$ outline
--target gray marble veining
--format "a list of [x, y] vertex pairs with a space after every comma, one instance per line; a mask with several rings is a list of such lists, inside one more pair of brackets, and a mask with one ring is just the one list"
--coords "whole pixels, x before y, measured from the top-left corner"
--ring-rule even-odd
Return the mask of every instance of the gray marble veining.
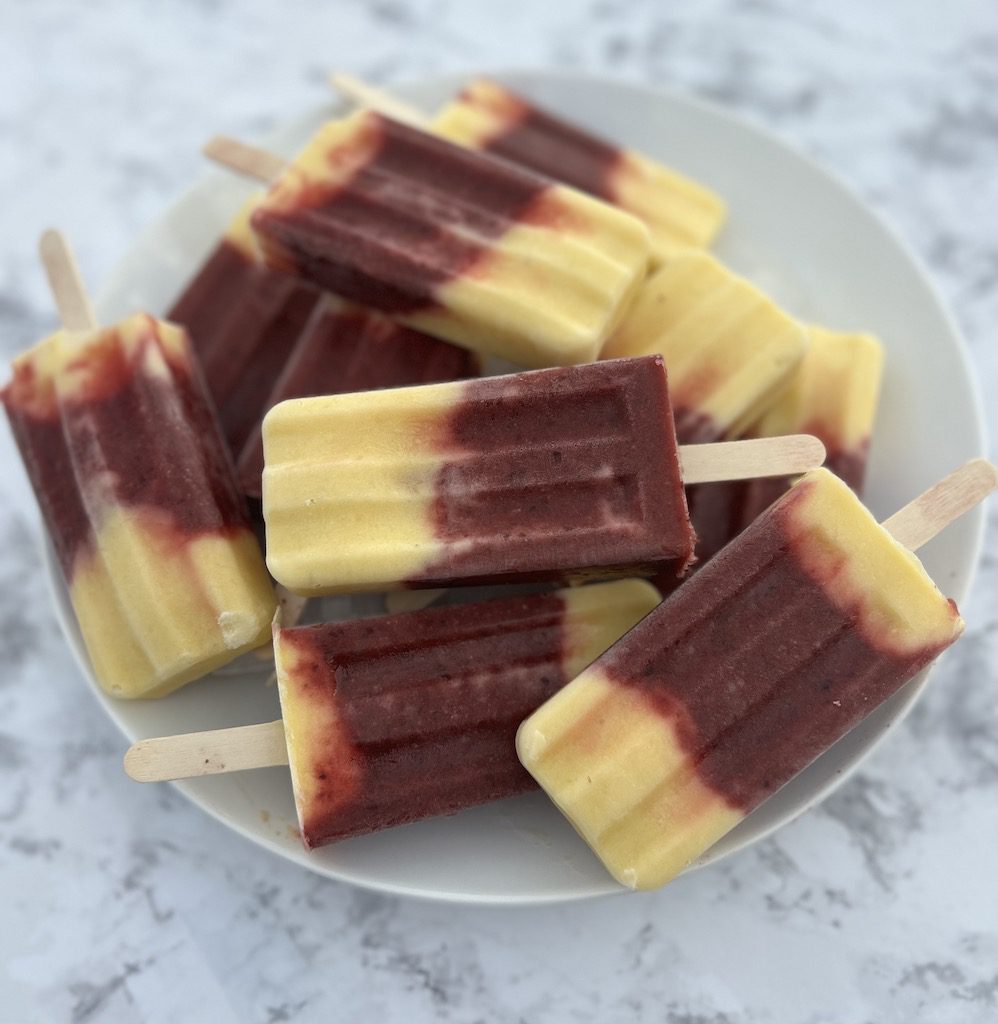
[[[334, 1020], [601, 1022], [645, 1020], [682, 1024], [927, 1021], [960, 1024], [998, 1020], [998, 893], [993, 885], [998, 806], [998, 509], [992, 507], [986, 554], [965, 614], [971, 627], [903, 727], [831, 799], [767, 841], [656, 894], [521, 911], [452, 908], [375, 895], [313, 877], [242, 841], [165, 787], [135, 787], [120, 773], [120, 737], [84, 689], [50, 612], [36, 549], [36, 513], [5, 429], [0, 448], [0, 1021], [265, 1023]], [[339, 66], [386, 83], [439, 71], [521, 66], [585, 69], [676, 88], [723, 103], [821, 160], [890, 221], [927, 264], [970, 344], [985, 396], [998, 390], [998, 244], [995, 240], [998, 40], [987, 3], [966, 0], [829, 4], [783, 0], [712, 0], [682, 7], [645, 0], [490, 4], [435, 0], [351, 0], [328, 6], [222, 0], [156, 5], [43, 1], [5, 5], [0, 43], [0, 194], [6, 197], [0, 256], [0, 355], [9, 356], [52, 326], [53, 316], [34, 254], [34, 238], [53, 221], [73, 236], [87, 280], [101, 281], [140, 231], [199, 173], [198, 145], [217, 129], [253, 136], [297, 109], [322, 101], [326, 71]]]

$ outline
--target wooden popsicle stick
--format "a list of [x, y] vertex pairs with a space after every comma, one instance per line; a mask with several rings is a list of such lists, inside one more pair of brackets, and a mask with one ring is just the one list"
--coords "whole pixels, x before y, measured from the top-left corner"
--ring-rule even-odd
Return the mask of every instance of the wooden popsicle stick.
[[93, 331], [98, 325], [94, 310], [71, 249], [65, 237], [58, 230], [50, 229], [42, 233], [39, 243], [39, 254], [48, 279], [51, 291], [63, 325], [67, 329], [73, 331]]
[[984, 458], [975, 458], [949, 474], [880, 524], [909, 550], [916, 550], [933, 538], [952, 522], [979, 503], [998, 487], [998, 468]]
[[140, 782], [165, 781], [289, 764], [283, 722], [279, 720], [268, 723], [140, 740], [129, 748], [124, 757], [124, 768], [129, 777]]
[[777, 437], [679, 446], [679, 454], [683, 480], [686, 485], [767, 477], [796, 475], [818, 467], [824, 462], [826, 453], [823, 443], [816, 437], [804, 434]]
[[330, 84], [344, 97], [363, 107], [368, 108], [391, 119], [425, 130], [430, 126], [430, 118], [421, 110], [399, 99], [386, 91], [371, 85], [350, 74], [333, 72], [329, 77]]
[[286, 166], [286, 160], [270, 152], [222, 135], [212, 137], [203, 147], [202, 151], [205, 156], [217, 163], [229, 169], [265, 183], [270, 183], [282, 174]]

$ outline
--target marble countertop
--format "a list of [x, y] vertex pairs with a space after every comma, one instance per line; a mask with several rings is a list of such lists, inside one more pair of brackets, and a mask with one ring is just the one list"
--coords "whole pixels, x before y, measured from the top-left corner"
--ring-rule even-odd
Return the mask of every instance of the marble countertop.
[[[907, 721], [836, 795], [777, 835], [659, 893], [537, 909], [465, 909], [380, 896], [317, 878], [250, 845], [194, 808], [169, 787], [134, 786], [120, 772], [121, 737], [88, 693], [56, 628], [36, 553], [37, 515], [7, 430], [1, 429], [0, 454], [0, 1021], [144, 1022], [493, 1021], [707, 1024], [746, 1022], [980, 1022], [998, 1020], [998, 893], [993, 885], [998, 811], [998, 508], [993, 502], [985, 558], [965, 612], [970, 628]], [[386, 83], [440, 71], [520, 66], [590, 70], [707, 97], [765, 126], [832, 169], [892, 224], [927, 265], [968, 339], [985, 396], [998, 392], [998, 245], [995, 241], [998, 40], [986, 1], [794, 3], [789, 0], [711, 0], [695, 5], [663, 5], [650, 0], [488, 4], [439, 0], [349, 0], [330, 6], [215, 0], [159, 5], [42, 0], [8, 9], [0, 42], [0, 193], [6, 197], [0, 252], [0, 341], [5, 359], [53, 326], [53, 314], [34, 251], [39, 230], [56, 222], [74, 238], [86, 279], [100, 283], [141, 231], [202, 171], [198, 147], [215, 130], [253, 138], [293, 111], [324, 100], [326, 72], [336, 66]]]

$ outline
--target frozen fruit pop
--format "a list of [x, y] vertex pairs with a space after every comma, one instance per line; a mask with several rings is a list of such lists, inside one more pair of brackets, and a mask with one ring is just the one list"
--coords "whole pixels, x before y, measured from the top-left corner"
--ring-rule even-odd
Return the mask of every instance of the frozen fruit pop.
[[977, 459], [880, 526], [845, 484], [824, 468], [810, 473], [606, 654], [523, 723], [516, 742], [521, 760], [621, 884], [646, 890], [666, 883], [958, 638], [964, 626], [955, 607], [937, 589], [902, 539], [914, 548], [995, 487], [998, 470]]
[[[289, 401], [274, 407], [264, 422], [263, 514], [266, 521], [268, 564], [276, 580], [301, 595], [475, 583], [596, 578], [684, 570], [695, 540], [689, 526], [663, 362], [656, 356], [418, 387]], [[733, 479], [768, 472], [799, 472], [822, 462], [823, 446], [815, 438], [689, 446], [682, 451], [685, 479]], [[766, 446], [762, 459], [746, 459], [746, 445]]]
[[82, 330], [87, 321], [74, 323], [15, 359], [13, 379], [2, 392], [2, 399], [61, 566], [96, 678], [107, 692], [118, 697], [159, 697], [266, 642], [276, 601], [201, 379], [184, 330], [140, 313], [110, 328]]
[[[367, 111], [325, 125], [278, 179], [250, 220], [269, 261], [343, 297], [446, 340], [527, 366], [571, 364], [593, 360], [645, 275], [649, 257], [648, 231], [640, 221], [620, 210], [536, 174]], [[226, 143], [215, 140], [208, 151], [220, 157]], [[257, 164], [242, 168], [257, 174]]]
[[710, 190], [635, 151], [619, 148], [542, 110], [514, 92], [488, 79], [478, 79], [469, 84], [432, 122], [433, 131], [453, 141], [494, 154], [597, 197], [634, 214], [649, 227], [655, 261], [663, 263], [687, 247], [708, 247], [725, 219], [724, 202]]
[[245, 494], [260, 498], [263, 455], [260, 422], [264, 413], [280, 402], [289, 399], [462, 379], [479, 375], [478, 357], [464, 349], [393, 322], [389, 319], [327, 295], [320, 301], [281, 371], [272, 381], [259, 410], [259, 418], [237, 457], [238, 478]]
[[268, 266], [249, 226], [249, 217], [262, 198], [258, 194], [245, 202], [219, 241], [167, 314], [167, 320], [185, 327], [193, 343], [231, 451], [239, 453], [268, 408], [267, 400], [276, 380], [297, 343], [323, 293], [299, 279]]
[[[870, 438], [875, 420], [884, 352], [878, 340], [870, 334], [837, 332], [814, 326], [808, 328], [809, 343], [805, 356], [794, 373], [791, 383], [763, 416], [745, 432], [747, 437], [771, 437], [800, 432], [817, 435], [827, 448], [826, 466], [861, 495]], [[721, 483], [697, 487], [687, 494], [691, 519], [697, 534], [696, 554], [699, 568], [788, 489], [793, 480], [787, 476]]]
[[631, 575], [686, 564], [693, 544], [685, 507], [662, 359], [650, 357], [410, 388], [297, 400], [276, 405], [264, 422], [263, 510], [267, 528], [268, 565], [276, 579], [295, 593], [309, 594], [421, 586]]
[[680, 444], [708, 442], [739, 434], [789, 384], [807, 348], [805, 329], [748, 281], [736, 275], [707, 253], [689, 252], [676, 257], [646, 281], [622, 323], [602, 352], [603, 359], [658, 353], [665, 358], [678, 437]]
[[[844, 333], [813, 326], [808, 329], [809, 341], [808, 350], [793, 378], [791, 385], [759, 420], [748, 429], [747, 437], [768, 437], [805, 432], [819, 437], [827, 448], [826, 467], [842, 479], [858, 494], [862, 492], [868, 452], [877, 408], [884, 357], [882, 345], [874, 336], [864, 333]], [[779, 477], [747, 482], [742, 527], [746, 526], [789, 487], [791, 480]]]
[[466, 808], [523, 792], [535, 785], [516, 759], [513, 737], [521, 720], [585, 667], [656, 606], [660, 597], [649, 583], [625, 580], [555, 592], [381, 617], [275, 631], [275, 649], [283, 723], [140, 742], [126, 756], [126, 771], [140, 782], [289, 762], [303, 840], [308, 847]]
[[654, 261], [662, 263], [687, 247], [708, 247], [725, 219], [724, 201], [705, 187], [634, 151], [617, 147], [543, 110], [507, 88], [489, 79], [476, 79], [432, 119], [385, 92], [346, 74], [331, 75], [332, 85], [349, 98], [389, 116], [428, 129], [456, 143], [487, 152], [567, 184], [634, 214], [649, 227]]
[[515, 757], [514, 736], [521, 721], [655, 607], [660, 597], [649, 583], [625, 580], [547, 594], [429, 610], [381, 618], [278, 631], [275, 642], [279, 690], [298, 815], [305, 844], [310, 848], [338, 839], [443, 814], [521, 793], [535, 785]]

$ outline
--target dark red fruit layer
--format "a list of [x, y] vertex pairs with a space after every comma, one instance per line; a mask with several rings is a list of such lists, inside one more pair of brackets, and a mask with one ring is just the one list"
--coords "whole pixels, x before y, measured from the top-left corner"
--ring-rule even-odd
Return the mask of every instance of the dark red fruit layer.
[[[534, 784], [517, 759], [514, 742], [519, 723], [564, 684], [564, 603], [558, 595], [536, 595], [371, 619], [326, 624], [282, 631], [281, 643], [293, 646], [303, 666], [293, 688], [307, 704], [335, 704], [348, 745], [326, 751], [324, 759], [299, 766], [329, 785], [306, 814], [303, 837], [310, 848], [347, 837], [453, 812], [532, 789]], [[360, 773], [351, 795], [333, 783], [339, 776]]]
[[346, 184], [332, 188], [318, 184], [305, 191], [296, 210], [284, 213], [264, 208], [253, 213], [252, 222], [271, 260], [335, 294], [380, 311], [400, 315], [435, 306], [438, 287], [469, 272], [515, 222], [544, 218], [543, 198], [551, 183], [543, 178], [371, 113], [367, 124], [377, 135], [375, 155]]
[[485, 150], [558, 181], [605, 200], [614, 201], [613, 174], [620, 161], [620, 151], [611, 145], [534, 106], [524, 99], [508, 93], [519, 114], [516, 121], [506, 130], [488, 141]]
[[420, 574], [419, 585], [438, 586], [453, 582], [519, 581], [654, 574], [668, 567], [681, 571], [691, 557], [694, 539], [686, 511], [664, 365], [660, 356], [652, 356], [476, 380], [465, 385], [463, 399], [452, 411], [439, 445], [446, 462], [438, 474], [433, 514], [437, 536], [446, 544], [462, 545]]
[[233, 243], [223, 240], [196, 274], [166, 318], [187, 328], [202, 366], [208, 387], [217, 407], [225, 436], [232, 452], [239, 453], [267, 409], [270, 392], [322, 295], [319, 291], [290, 276], [248, 260]]
[[739, 810], [749, 811], [811, 762], [940, 653], [942, 648], [928, 648], [909, 655], [875, 647], [859, 625], [860, 607], [846, 613], [830, 601], [820, 582], [803, 569], [787, 532], [788, 517], [803, 493], [791, 492], [691, 578], [604, 656], [599, 665], [615, 681], [641, 690], [658, 709], [676, 725], [678, 736], [702, 780]]
[[[51, 382], [35, 380], [30, 365], [22, 366], [3, 398], [19, 447], [67, 579], [71, 581], [76, 557], [94, 542], [94, 530], [101, 526], [91, 518], [114, 504], [153, 510], [182, 537], [212, 532], [226, 532], [248, 526], [243, 501], [236, 488], [231, 465], [199, 373], [190, 374], [191, 363], [173, 360], [160, 345], [151, 319], [147, 336], [132, 357], [127, 357], [113, 333], [81, 347], [78, 365], [87, 367], [87, 387], [63, 403], [48, 401], [44, 408], [28, 406], [40, 388], [51, 390]], [[170, 377], [146, 373], [141, 365], [144, 355], [156, 347], [166, 359]]]

